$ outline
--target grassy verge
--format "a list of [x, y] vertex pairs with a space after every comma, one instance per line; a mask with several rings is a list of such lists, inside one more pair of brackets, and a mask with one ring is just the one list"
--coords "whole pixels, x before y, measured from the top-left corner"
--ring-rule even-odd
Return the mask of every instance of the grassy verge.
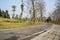
[[25, 21], [16, 20], [12, 19], [8, 19], [0, 18], [0, 29], [8, 29], [15, 28], [26, 27], [37, 25], [43, 25], [45, 23], [43, 22], [39, 22], [41, 23], [36, 22], [35, 24], [31, 24]]

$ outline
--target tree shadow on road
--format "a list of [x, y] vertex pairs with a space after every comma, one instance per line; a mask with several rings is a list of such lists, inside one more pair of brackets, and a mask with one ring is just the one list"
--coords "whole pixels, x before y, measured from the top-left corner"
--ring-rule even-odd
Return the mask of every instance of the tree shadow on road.
[[19, 37], [15, 36], [13, 36], [10, 38], [4, 39], [7, 40], [18, 40]]

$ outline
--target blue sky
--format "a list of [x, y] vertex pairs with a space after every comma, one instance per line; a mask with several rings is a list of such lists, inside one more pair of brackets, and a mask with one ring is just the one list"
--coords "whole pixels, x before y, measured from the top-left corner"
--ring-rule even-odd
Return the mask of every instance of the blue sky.
[[46, 10], [45, 15], [47, 18], [50, 14], [51, 13], [52, 13], [56, 7], [56, 0], [45, 0], [45, 8], [46, 6], [45, 10]]
[[[12, 15], [12, 5], [16, 5], [17, 7], [16, 8], [16, 12], [15, 13], [19, 15], [21, 12], [21, 7], [20, 9], [21, 1], [22, 0], [0, 0], [0, 9], [4, 10], [8, 10], [11, 17]], [[45, 2], [45, 4], [46, 8], [44, 9], [46, 9], [45, 14], [46, 18], [49, 14], [49, 12], [52, 12], [55, 7], [54, 8], [56, 1], [57, 0], [44, 0]], [[23, 15], [24, 17], [28, 15], [24, 13]]]

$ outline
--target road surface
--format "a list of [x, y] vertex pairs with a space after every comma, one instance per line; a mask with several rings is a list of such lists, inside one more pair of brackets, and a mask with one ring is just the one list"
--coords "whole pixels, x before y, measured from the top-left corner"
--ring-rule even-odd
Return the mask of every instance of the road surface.
[[0, 30], [0, 40], [32, 40], [30, 39], [23, 39], [26, 37], [31, 35], [42, 31], [48, 29], [50, 29], [54, 26], [51, 24], [46, 24], [42, 26], [35, 26], [23, 28], [12, 29], [6, 30]]
[[60, 40], [60, 25], [54, 25], [54, 27], [46, 32], [39, 35], [32, 39], [30, 40]]

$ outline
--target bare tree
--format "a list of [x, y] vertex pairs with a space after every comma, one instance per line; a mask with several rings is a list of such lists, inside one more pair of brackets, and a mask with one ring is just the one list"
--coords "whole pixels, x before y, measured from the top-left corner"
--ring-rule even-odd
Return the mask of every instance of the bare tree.
[[42, 21], [44, 10], [44, 4], [43, 0], [27, 0], [27, 4], [26, 2], [27, 6], [27, 11], [30, 10], [31, 10], [31, 15], [32, 13], [31, 18], [32, 16], [32, 21], [35, 22], [35, 20], [36, 20], [38, 15], [40, 14], [40, 18]]
[[23, 15], [24, 5], [23, 0], [22, 0], [21, 9], [20, 20], [22, 16]]
[[18, 16], [17, 13], [15, 19], [18, 19]]
[[57, 4], [56, 8], [53, 13], [52, 16], [53, 14], [53, 21], [55, 21], [55, 23], [60, 23], [60, 0], [57, 0]]
[[40, 14], [40, 18], [39, 16], [40, 21], [43, 21], [43, 17], [45, 6], [44, 5], [44, 1], [42, 0], [38, 0], [36, 3], [37, 8], [36, 6], [37, 10], [36, 8], [38, 14], [39, 11]]
[[32, 19], [34, 23], [35, 21], [35, 10], [34, 1], [36, 0], [32, 0], [32, 4], [33, 14], [33, 18]]

